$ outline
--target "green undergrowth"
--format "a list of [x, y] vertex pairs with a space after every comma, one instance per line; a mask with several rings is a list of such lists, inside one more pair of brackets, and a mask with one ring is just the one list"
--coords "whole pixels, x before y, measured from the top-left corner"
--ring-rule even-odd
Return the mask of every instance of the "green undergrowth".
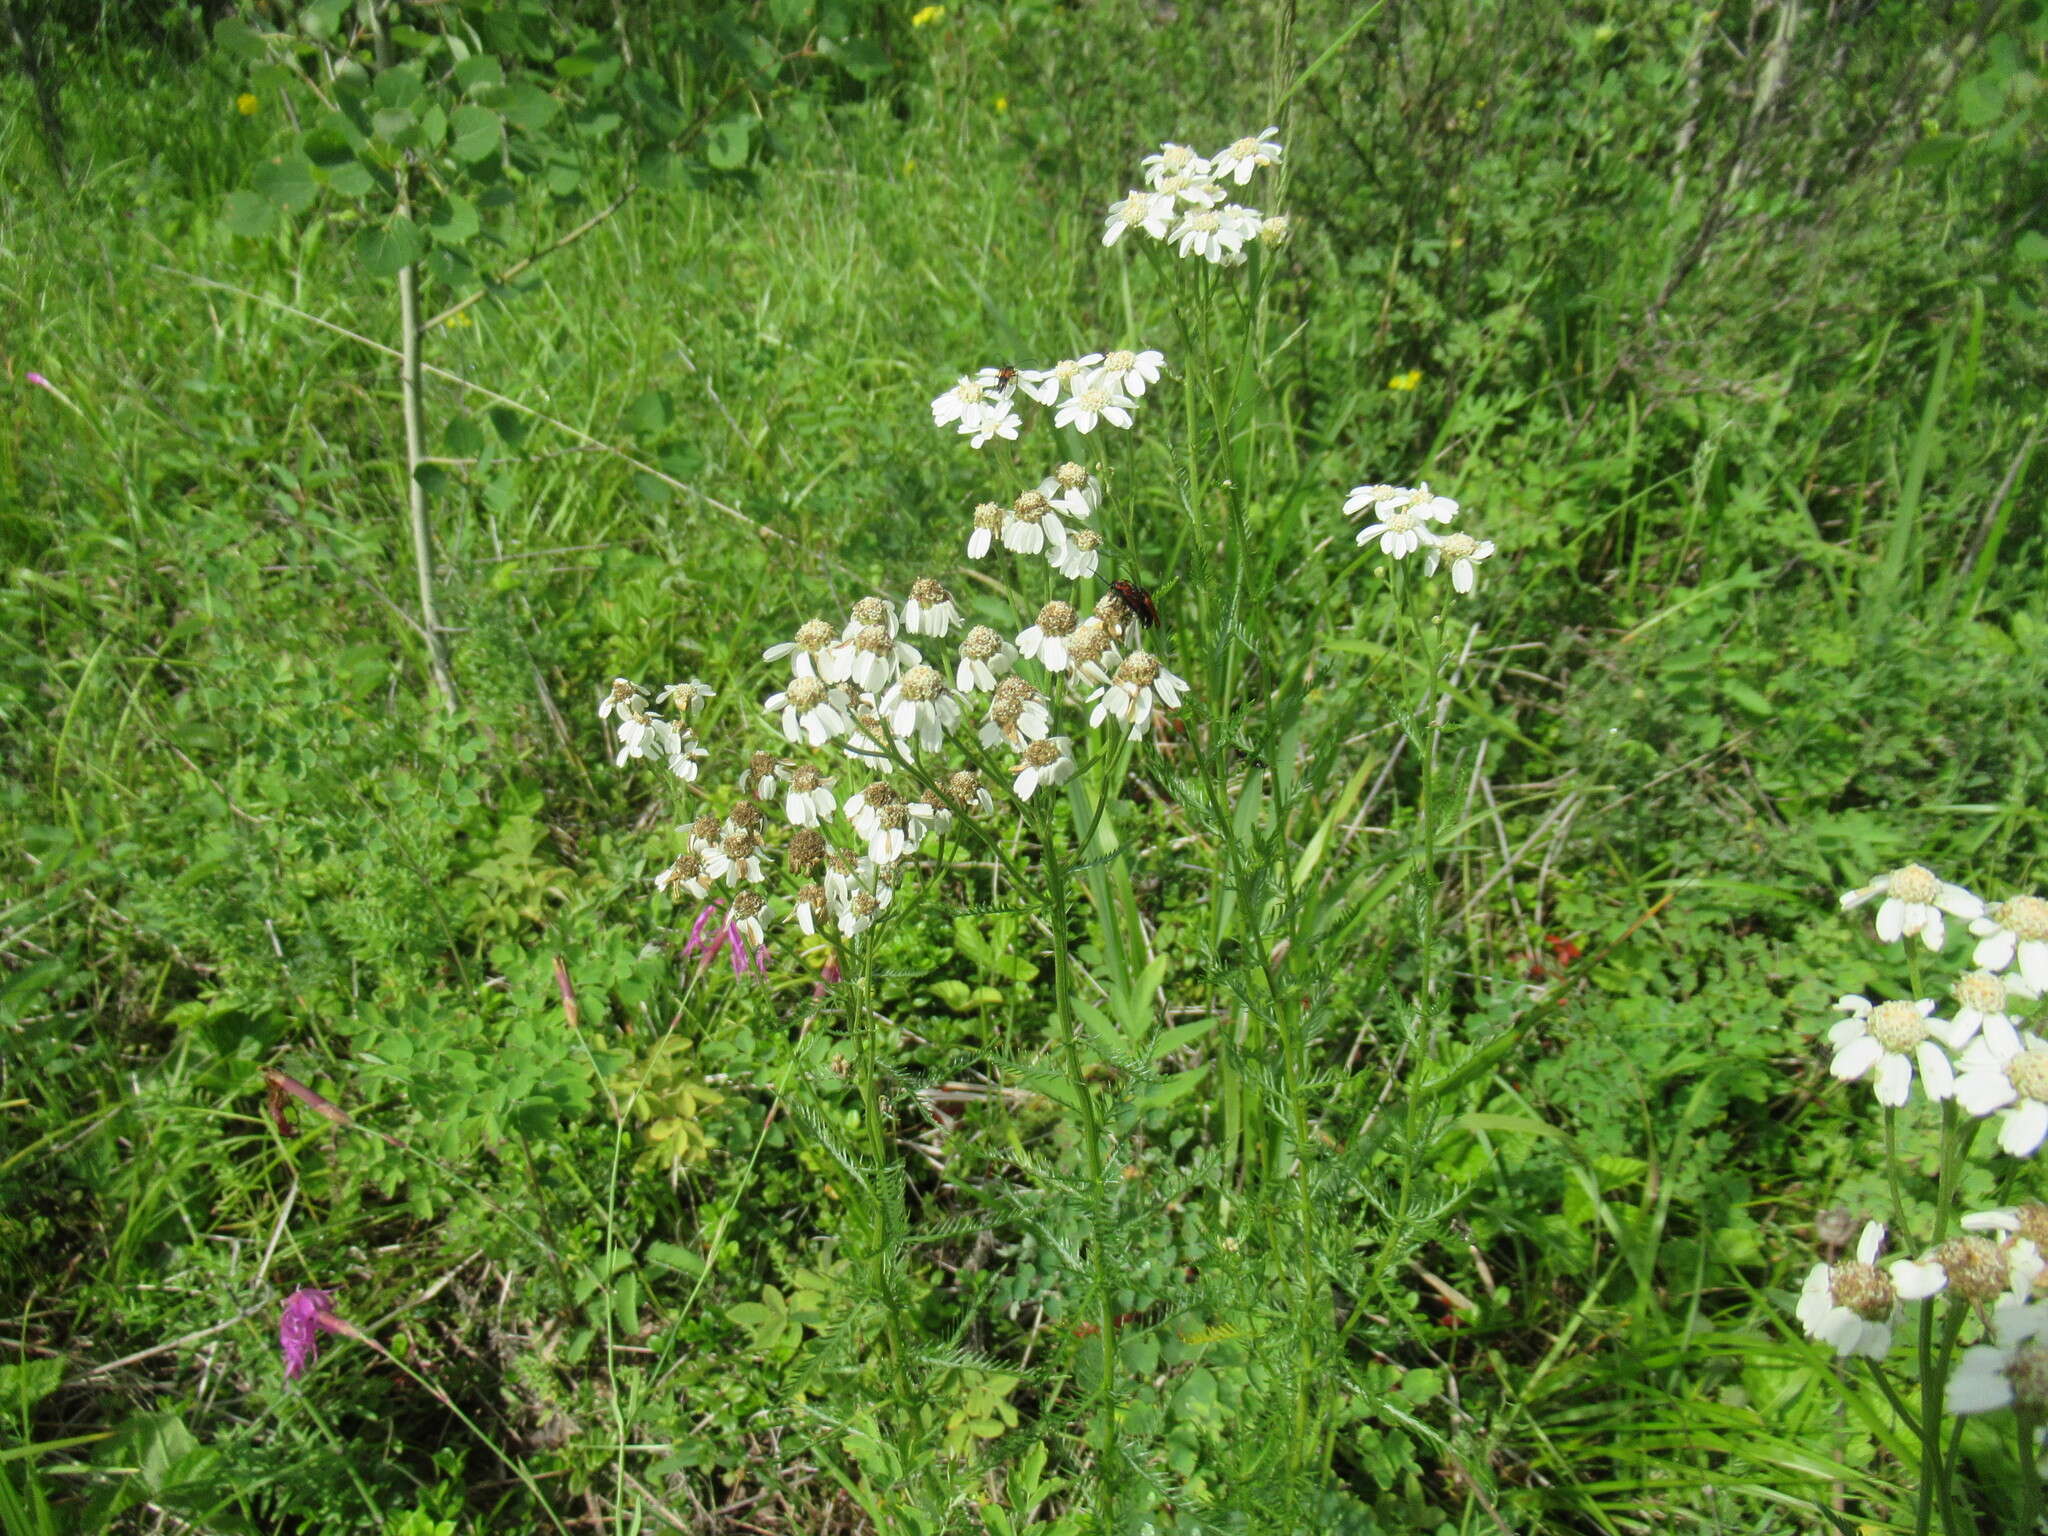
[[[1867, 1127], [1823, 1091], [1833, 998], [1909, 984], [1833, 910], [1837, 893], [1912, 859], [1994, 894], [2038, 888], [2043, 855], [2042, 264], [2038, 8], [1968, 19], [1884, 4], [1774, 40], [1783, 7], [1509, 7], [1440, 0], [1399, 8], [971, 5], [858, 19], [882, 64], [773, 84], [743, 168], [638, 190], [607, 220], [426, 339], [436, 578], [460, 709], [438, 707], [413, 614], [390, 288], [361, 272], [339, 215], [233, 234], [220, 210], [257, 177], [281, 125], [194, 21], [157, 36], [45, 26], [62, 140], [7, 83], [0, 730], [0, 1074], [0, 1510], [9, 1529], [546, 1530], [576, 1519], [708, 1529], [1078, 1532], [1559, 1530], [1911, 1528], [1896, 1436], [1837, 1416], [1827, 1355], [1791, 1319], [1821, 1209], [1882, 1207]], [[1295, 238], [1275, 262], [1257, 362], [1272, 394], [1233, 420], [1231, 444], [1266, 489], [1242, 528], [1259, 652], [1244, 693], [1278, 703], [1270, 737], [1228, 741], [1237, 823], [1204, 819], [1187, 748], [1142, 746], [1117, 812], [1118, 858], [1077, 874], [1076, 964], [1103, 985], [1090, 1078], [1118, 1108], [1115, 1224], [1092, 1226], [1072, 1105], [1047, 1073], [1055, 963], [1046, 936], [981, 865], [948, 870], [886, 945], [874, 997], [900, 1036], [879, 1090], [899, 1107], [880, 1236], [866, 1224], [859, 1072], [792, 929], [759, 982], [682, 958], [694, 911], [652, 891], [674, 850], [663, 802], [613, 764], [594, 708], [612, 676], [713, 683], [699, 735], [737, 743], [782, 677], [759, 653], [804, 619], [960, 564], [969, 508], [1043, 468], [934, 433], [925, 402], [984, 362], [1046, 363], [1112, 337], [1180, 356], [1186, 269], [1100, 246], [1101, 213], [1160, 139], [1224, 142], [1280, 117]], [[1322, 946], [1303, 992], [1335, 1352], [1315, 1472], [1289, 1461], [1289, 1186], [1292, 1130], [1255, 1112], [1282, 1068], [1206, 1036], [1257, 972], [1198, 857], [1235, 839], [1292, 869]], [[1437, 629], [1451, 657], [1442, 766], [1427, 787], [1395, 721], [1415, 659], [1337, 508], [1350, 485], [1427, 480], [1465, 504], [1501, 548]], [[1128, 461], [1133, 533], [1116, 561], [1159, 599], [1169, 663], [1197, 677], [1218, 619], [1213, 551], [1183, 533], [1184, 466], [1149, 443]], [[1398, 1135], [1377, 1118], [1407, 1001], [1433, 985], [1475, 1069]], [[1085, 1414], [1103, 1350], [1080, 1276], [1105, 1249], [1131, 1477], [1106, 1504]], [[276, 1302], [318, 1284], [388, 1355], [332, 1338], [304, 1382], [280, 1378]], [[916, 1342], [887, 1396], [863, 1369], [884, 1313]], [[266, 1068], [341, 1105], [350, 1124], [266, 1102]], [[606, 142], [583, 168], [602, 208], [634, 164]], [[544, 247], [594, 210], [541, 204], [521, 233]], [[1006, 613], [993, 582], [953, 584], [971, 610]], [[765, 7], [800, 40], [814, 8]]]

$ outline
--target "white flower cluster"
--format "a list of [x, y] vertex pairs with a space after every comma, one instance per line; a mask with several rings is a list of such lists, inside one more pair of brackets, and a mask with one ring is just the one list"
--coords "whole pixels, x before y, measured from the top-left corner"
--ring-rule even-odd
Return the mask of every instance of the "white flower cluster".
[[1255, 137], [1243, 137], [1211, 157], [1202, 157], [1187, 145], [1168, 142], [1142, 162], [1146, 187], [1132, 190], [1108, 209], [1101, 243], [1111, 247], [1133, 229], [1173, 244], [1181, 257], [1195, 256], [1221, 266], [1244, 264], [1249, 244], [1283, 245], [1290, 235], [1290, 220], [1228, 201], [1228, 182], [1244, 187], [1257, 169], [1279, 165], [1283, 154], [1277, 127], [1268, 127]]
[[994, 438], [1016, 440], [1023, 422], [1013, 403], [1018, 392], [1054, 412], [1054, 427], [1071, 427], [1086, 436], [1104, 421], [1124, 430], [1133, 427], [1135, 406], [1160, 376], [1166, 360], [1160, 351], [1122, 349], [1065, 359], [1046, 369], [1021, 369], [990, 366], [963, 377], [930, 403], [935, 426], [953, 425], [958, 434], [970, 437], [970, 446], [978, 449]]
[[1937, 1246], [1919, 1259], [1899, 1259], [1879, 1267], [1887, 1229], [1874, 1221], [1863, 1226], [1853, 1259], [1813, 1266], [1794, 1309], [1807, 1334], [1832, 1346], [1838, 1356], [1881, 1360], [1888, 1354], [1906, 1302], [1918, 1302], [1944, 1293], [1972, 1304], [1982, 1326], [1982, 1341], [1967, 1349], [1948, 1384], [1948, 1407], [1956, 1413], [1974, 1413], [2009, 1406], [2024, 1397], [2030, 1408], [2048, 1407], [2048, 1353], [2039, 1342], [2048, 1324], [2048, 1205], [2028, 1204], [1967, 1214], [1959, 1222], [1963, 1235]]
[[1463, 532], [1437, 532], [1430, 524], [1448, 525], [1459, 513], [1458, 502], [1435, 493], [1426, 482], [1414, 488], [1382, 484], [1354, 486], [1343, 505], [1344, 514], [1351, 518], [1370, 511], [1375, 520], [1359, 532], [1355, 540], [1361, 547], [1377, 542], [1381, 552], [1398, 561], [1419, 550], [1427, 551], [1426, 575], [1434, 576], [1441, 565], [1448, 565], [1455, 591], [1467, 595], [1474, 589], [1477, 564], [1495, 553], [1495, 544]]
[[[1966, 921], [1976, 939], [1969, 970], [1953, 982], [1949, 1017], [1941, 1017], [1932, 998], [1880, 1002], [1850, 993], [1835, 1005], [1845, 1015], [1828, 1030], [1834, 1077], [1871, 1081], [1878, 1102], [1889, 1110], [1906, 1106], [1916, 1079], [1929, 1101], [1954, 1101], [1974, 1117], [2003, 1116], [1996, 1145], [2010, 1157], [2029, 1158], [2048, 1137], [2048, 1043], [2028, 1028], [2027, 1008], [2048, 984], [2048, 899], [2024, 894], [1994, 905], [1914, 862], [1888, 872], [1840, 897], [1845, 911], [1878, 900], [1875, 931], [1884, 943], [1916, 941], [1938, 955], [1946, 947], [1949, 917]], [[1864, 1225], [1853, 1259], [1815, 1265], [1806, 1280], [1795, 1310], [1808, 1335], [1830, 1344], [1840, 1357], [1885, 1358], [1906, 1304], [1943, 1294], [1968, 1303], [1977, 1327], [1949, 1377], [1945, 1396], [1950, 1411], [1967, 1414], [2015, 1406], [2037, 1415], [2048, 1409], [2048, 1205], [2034, 1203], [1964, 1214], [1959, 1235], [1918, 1258], [1878, 1264], [1887, 1233], [1879, 1223]]]
[[658, 703], [664, 706], [674, 705], [675, 719], [664, 718], [651, 712], [645, 689], [622, 677], [615, 678], [610, 692], [597, 708], [600, 721], [617, 716], [618, 748], [614, 765], [622, 767], [629, 759], [661, 757], [678, 779], [691, 783], [697, 778], [697, 764], [706, 755], [687, 720], [690, 711], [715, 695], [715, 691], [696, 681], [674, 684], [661, 691]]
[[1099, 564], [1100, 535], [1084, 525], [1101, 503], [1101, 484], [1084, 466], [1070, 461], [1006, 506], [988, 501], [976, 507], [967, 543], [967, 556], [979, 561], [998, 543], [1015, 554], [1045, 554], [1049, 564], [1065, 578], [1079, 580], [1095, 575]]
[[1829, 1030], [1833, 1075], [1846, 1080], [1870, 1078], [1879, 1104], [1894, 1108], [1906, 1105], [1916, 1076], [1929, 1100], [1953, 1099], [1975, 1117], [2001, 1113], [1998, 1147], [2014, 1157], [2030, 1157], [2048, 1137], [2048, 1040], [2023, 1027], [2023, 1006], [2038, 1000], [2048, 981], [2048, 899], [2024, 894], [1993, 905], [1918, 864], [1907, 864], [1841, 896], [1842, 908], [1853, 909], [1881, 897], [1874, 927], [1883, 942], [1918, 939], [1929, 951], [1942, 952], [1948, 933], [1944, 915], [1965, 919], [1976, 937], [1971, 970], [1953, 982], [1951, 1016], [1940, 1017], [1935, 999], [1877, 1002], [1857, 994], [1845, 994], [1835, 1006], [1846, 1015]]

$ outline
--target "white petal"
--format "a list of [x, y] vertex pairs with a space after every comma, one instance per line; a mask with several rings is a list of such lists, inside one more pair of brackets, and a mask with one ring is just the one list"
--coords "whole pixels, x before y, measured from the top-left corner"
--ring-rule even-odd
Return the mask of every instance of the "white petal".
[[1901, 1259], [1888, 1266], [1893, 1285], [1900, 1296], [1909, 1300], [1920, 1300], [1938, 1293], [1946, 1286], [1948, 1278], [1945, 1270], [1937, 1263]]
[[2048, 1134], [2048, 1105], [2036, 1100], [2026, 1100], [2008, 1114], [2000, 1131], [1999, 1144], [2003, 1150], [2016, 1157], [2030, 1157]]
[[1879, 1063], [1874, 1079], [1875, 1095], [1879, 1103], [1891, 1107], [1903, 1107], [1909, 1098], [1912, 1074], [1911, 1062], [1906, 1056], [1887, 1053]]
[[1980, 1118], [2013, 1102], [2017, 1097], [2017, 1091], [2001, 1070], [1968, 1071], [1956, 1080], [1954, 1097], [1969, 1113]]
[[1864, 1076], [1885, 1054], [1883, 1046], [1873, 1037], [1863, 1034], [1843, 1045], [1837, 1051], [1829, 1068], [1833, 1076], [1846, 1080], [1855, 1080]]
[[1939, 1045], [1930, 1040], [1921, 1043], [1915, 1053], [1926, 1092], [1929, 1098], [1936, 1100], [1948, 1099], [1954, 1094], [1955, 1080], [1951, 1064]]
[[2012, 1402], [2012, 1385], [2004, 1370], [2006, 1362], [2004, 1349], [1991, 1345], [1978, 1345], [1967, 1350], [1951, 1377], [1947, 1389], [1947, 1404], [1951, 1412], [1963, 1414], [1995, 1410], [2006, 1406]]

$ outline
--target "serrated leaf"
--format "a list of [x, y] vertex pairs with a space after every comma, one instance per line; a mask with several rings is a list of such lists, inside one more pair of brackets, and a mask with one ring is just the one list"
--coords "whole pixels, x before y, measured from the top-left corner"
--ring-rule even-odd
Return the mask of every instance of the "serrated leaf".
[[674, 423], [675, 416], [672, 397], [664, 390], [650, 389], [641, 393], [627, 409], [624, 419], [627, 426], [637, 434], [654, 434], [667, 431]]
[[401, 214], [382, 227], [359, 231], [354, 243], [359, 260], [372, 276], [390, 278], [420, 259], [427, 247], [426, 238], [414, 222]]
[[245, 238], [261, 238], [271, 233], [277, 225], [278, 211], [275, 205], [253, 191], [237, 190], [225, 194], [220, 222], [229, 233]]
[[482, 106], [466, 104], [457, 108], [450, 118], [451, 136], [448, 148], [453, 158], [464, 163], [473, 163], [490, 158], [498, 152], [502, 139], [502, 126], [498, 114]]
[[1721, 683], [1722, 692], [1742, 710], [1758, 718], [1769, 718], [1777, 713], [1775, 707], [1756, 689], [1737, 681], [1725, 679]]
[[664, 1242], [654, 1242], [649, 1245], [645, 1257], [647, 1262], [692, 1275], [700, 1275], [703, 1271], [704, 1265], [702, 1257], [694, 1251], [676, 1244]]

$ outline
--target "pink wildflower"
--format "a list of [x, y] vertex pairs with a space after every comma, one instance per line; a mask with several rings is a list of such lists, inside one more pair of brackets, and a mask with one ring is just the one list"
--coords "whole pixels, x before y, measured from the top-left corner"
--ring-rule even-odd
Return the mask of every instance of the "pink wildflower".
[[280, 1326], [280, 1342], [285, 1361], [285, 1376], [289, 1381], [302, 1375], [317, 1353], [317, 1334], [323, 1331], [354, 1334], [352, 1327], [332, 1314], [332, 1293], [314, 1288], [300, 1288], [284, 1302]]
[[764, 943], [750, 953], [747, 937], [719, 905], [714, 903], [699, 911], [683, 953], [700, 959], [700, 968], [709, 966], [722, 950], [729, 950], [731, 967], [736, 976], [743, 976], [756, 967], [764, 979], [768, 973], [769, 950]]

